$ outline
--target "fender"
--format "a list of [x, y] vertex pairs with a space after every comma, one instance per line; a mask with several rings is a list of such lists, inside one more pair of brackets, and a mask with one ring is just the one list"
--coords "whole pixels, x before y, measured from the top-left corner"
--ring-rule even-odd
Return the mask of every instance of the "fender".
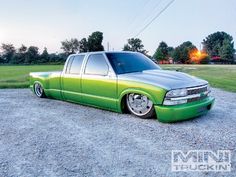
[[[50, 97], [50, 94], [49, 94], [47, 89], [45, 87], [46, 84], [43, 84], [42, 80], [40, 79], [41, 80], [34, 81], [32, 85], [30, 85], [31, 88], [34, 93], [35, 93], [34, 89], [34, 85], [37, 83], [39, 83], [42, 87], [44, 90], [46, 96], [49, 97]], [[44, 81], [45, 83], [45, 80]]]
[[130, 88], [125, 90], [120, 94], [118, 102], [118, 111], [121, 112], [122, 112], [122, 100], [124, 96], [130, 93], [136, 93], [141, 94], [147, 96], [155, 105], [157, 102], [157, 100], [150, 94], [145, 91], [135, 88]]

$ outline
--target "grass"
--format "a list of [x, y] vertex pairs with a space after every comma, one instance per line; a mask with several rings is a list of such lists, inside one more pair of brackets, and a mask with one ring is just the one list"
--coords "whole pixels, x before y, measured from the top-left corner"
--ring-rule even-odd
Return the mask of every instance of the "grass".
[[0, 66], [0, 88], [25, 88], [29, 86], [29, 73], [32, 72], [47, 71], [51, 71], [62, 70], [63, 66], [61, 65], [33, 65], [29, 66]]
[[[223, 89], [227, 91], [229, 91], [236, 92], [236, 65], [162, 65], [160, 66], [164, 69], [173, 70], [177, 70], [183, 72], [199, 77], [206, 80], [210, 83], [212, 87], [215, 87]], [[29, 86], [29, 72], [47, 71], [51, 71], [62, 70], [63, 66], [64, 65], [32, 65], [30, 66], [0, 66], [0, 88], [25, 88]]]
[[164, 69], [173, 70], [177, 70], [183, 72], [199, 77], [208, 81], [212, 87], [220, 88], [227, 91], [236, 92], [236, 65], [162, 65], [160, 66]]

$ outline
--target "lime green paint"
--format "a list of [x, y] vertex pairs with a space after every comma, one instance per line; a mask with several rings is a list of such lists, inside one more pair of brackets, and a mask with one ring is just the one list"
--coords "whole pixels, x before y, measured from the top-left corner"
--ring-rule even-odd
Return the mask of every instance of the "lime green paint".
[[[155, 108], [158, 120], [159, 120], [162, 122], [173, 122], [181, 120], [184, 120], [196, 117], [207, 113], [212, 107], [214, 103], [214, 98], [212, 97], [208, 97], [203, 100], [181, 105], [171, 106], [155, 105]], [[207, 108], [205, 110], [201, 111], [199, 111], [203, 108]]]
[[117, 103], [118, 99], [117, 90], [117, 78], [110, 78], [106, 76], [94, 76], [84, 75], [81, 81], [81, 86], [83, 95], [82, 100], [85, 104], [94, 105], [98, 106], [99, 107], [103, 107], [112, 110], [117, 110]]
[[117, 81], [116, 77], [112, 79], [108, 77], [100, 76], [94, 77], [89, 77], [88, 75], [81, 77], [77, 75], [63, 75], [61, 78], [61, 73], [45, 73], [32, 73], [30, 79], [30, 87], [33, 88], [34, 83], [38, 82], [44, 87], [45, 93], [48, 97], [67, 101], [81, 103], [119, 112], [122, 112], [122, 98], [126, 96], [126, 94], [131, 93], [139, 93], [145, 95], [151, 99], [154, 104], [161, 104], [166, 92], [164, 89], [150, 85], [142, 83], [127, 81]]
[[119, 81], [115, 78], [111, 79], [101, 76], [97, 77], [90, 77], [86, 76], [81, 78], [77, 76], [63, 76], [59, 73], [54, 73], [50, 75], [49, 73], [37, 73], [31, 75], [30, 84], [32, 89], [35, 82], [41, 83], [44, 89], [47, 96], [53, 98], [96, 107], [109, 110], [118, 112], [122, 112], [122, 108], [123, 104], [122, 99], [129, 93], [139, 93], [145, 95], [151, 99], [155, 106], [157, 117], [161, 122], [173, 122], [188, 119], [206, 113], [206, 111], [200, 113], [196, 111], [201, 107], [212, 105], [215, 99], [209, 97], [203, 100], [191, 103], [181, 105], [173, 106], [163, 106], [162, 103], [167, 90], [154, 86], [142, 83], [130, 81]]
[[128, 81], [118, 81], [118, 96], [119, 102], [118, 106], [119, 110], [121, 110], [122, 98], [126, 95], [130, 93], [138, 93], [146, 96], [155, 104], [162, 104], [164, 97], [167, 91], [159, 87], [150, 85], [148, 84], [138, 82]]
[[[94, 75], [85, 74], [85, 64], [87, 61], [89, 55], [88, 53], [83, 61], [80, 74], [70, 74], [66, 71], [68, 60], [65, 65], [63, 72], [31, 72], [29, 80], [31, 89], [33, 90], [35, 83], [41, 83], [47, 97], [81, 104], [88, 105], [121, 113], [124, 109], [126, 96], [131, 93], [138, 93], [146, 96], [153, 102], [158, 120], [165, 122], [175, 122], [175, 121], [188, 119], [205, 113], [211, 108], [215, 98], [208, 97], [200, 101], [173, 106], [164, 106], [163, 101], [167, 92], [171, 89], [177, 88], [199, 86], [196, 84], [207, 84], [207, 82], [199, 79], [193, 79], [192, 77], [176, 72], [170, 72], [159, 70], [151, 72], [145, 72], [129, 73], [132, 75], [116, 75], [111, 66], [109, 66], [108, 73], [107, 75]], [[181, 82], [180, 78], [184, 80], [186, 82]], [[172, 86], [167, 86], [172, 84]]]
[[63, 75], [65, 76], [61, 78], [61, 83], [62, 93], [63, 99], [64, 99], [68, 101], [72, 101], [73, 102], [77, 100], [81, 100], [81, 78], [75, 75]]

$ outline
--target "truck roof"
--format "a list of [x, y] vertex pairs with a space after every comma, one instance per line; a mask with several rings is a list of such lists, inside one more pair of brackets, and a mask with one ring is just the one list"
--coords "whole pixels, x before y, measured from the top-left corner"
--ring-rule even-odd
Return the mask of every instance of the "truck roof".
[[[95, 54], [108, 53], [136, 53], [138, 52], [128, 51], [97, 51], [95, 52], [81, 52], [83, 53], [78, 52], [75, 54], [87, 54], [85, 55], [90, 54]], [[73, 53], [72, 55], [74, 55]]]

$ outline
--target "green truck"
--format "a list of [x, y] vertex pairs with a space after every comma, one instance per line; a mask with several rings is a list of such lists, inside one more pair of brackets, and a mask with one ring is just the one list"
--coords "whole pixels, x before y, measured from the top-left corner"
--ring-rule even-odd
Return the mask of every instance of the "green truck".
[[131, 52], [104, 52], [77, 53], [69, 56], [65, 64], [63, 71], [47, 72], [34, 72], [30, 73], [30, 86], [33, 92], [40, 98], [47, 97], [96, 107], [122, 113], [129, 112], [141, 118], [150, 118], [156, 116], [159, 121], [164, 122], [173, 122], [193, 118], [207, 113], [212, 107], [214, 102], [214, 98], [210, 96], [210, 88], [207, 81], [180, 72], [163, 70], [151, 60], [141, 53]]

